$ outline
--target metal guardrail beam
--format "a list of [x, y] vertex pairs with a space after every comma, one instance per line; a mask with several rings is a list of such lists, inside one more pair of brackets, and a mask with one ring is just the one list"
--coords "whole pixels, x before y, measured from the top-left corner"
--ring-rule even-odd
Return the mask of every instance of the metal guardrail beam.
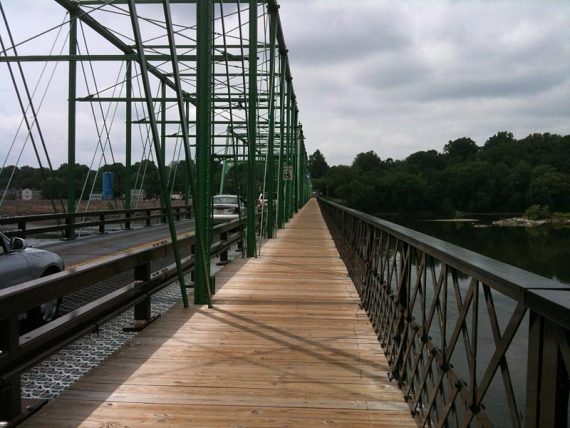
[[[111, 224], [124, 224], [126, 229], [130, 228], [133, 222], [144, 220], [147, 226], [151, 225], [153, 219], [165, 218], [165, 209], [161, 208], [144, 208], [140, 209], [108, 210], [71, 213], [60, 213], [19, 216], [0, 218], [0, 225], [6, 226], [11, 225], [16, 225], [16, 229], [9, 230], [2, 232], [9, 237], [22, 237], [43, 234], [51, 232], [69, 231], [70, 225], [75, 229], [94, 227], [99, 227], [99, 233], [105, 233], [105, 226]], [[172, 212], [177, 221], [183, 216], [189, 218], [191, 211], [191, 207], [173, 207]], [[43, 223], [54, 220], [61, 224], [45, 226], [28, 227], [28, 223]], [[84, 221], [88, 218], [98, 218], [98, 220]], [[85, 219], [77, 224], [76, 219]]]

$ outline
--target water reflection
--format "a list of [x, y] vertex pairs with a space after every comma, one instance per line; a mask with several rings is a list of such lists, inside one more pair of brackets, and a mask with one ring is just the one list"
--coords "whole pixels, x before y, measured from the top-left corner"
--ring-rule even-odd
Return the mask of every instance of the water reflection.
[[447, 222], [420, 220], [390, 216], [382, 216], [388, 220], [452, 243], [490, 257], [549, 278], [565, 284], [570, 284], [570, 227], [560, 227], [548, 225], [533, 228], [488, 226], [494, 218], [485, 217], [476, 222]]

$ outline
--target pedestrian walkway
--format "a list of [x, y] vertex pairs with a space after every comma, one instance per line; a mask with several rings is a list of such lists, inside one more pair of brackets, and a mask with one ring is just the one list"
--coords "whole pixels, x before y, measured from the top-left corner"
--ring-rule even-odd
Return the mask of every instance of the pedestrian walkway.
[[214, 307], [198, 306], [188, 309], [178, 306], [164, 315], [92, 372], [42, 409], [23, 425], [30, 427], [63, 427], [78, 426], [95, 427], [184, 426], [201, 427], [235, 426], [252, 427], [282, 426], [301, 427], [326, 426], [375, 427], [384, 426], [415, 427], [415, 423], [397, 385], [387, 379], [388, 365], [365, 313], [359, 306], [359, 297], [340, 258], [315, 200], [311, 200], [275, 238], [267, 242], [256, 259], [236, 259], [217, 274], [218, 291], [214, 297]]

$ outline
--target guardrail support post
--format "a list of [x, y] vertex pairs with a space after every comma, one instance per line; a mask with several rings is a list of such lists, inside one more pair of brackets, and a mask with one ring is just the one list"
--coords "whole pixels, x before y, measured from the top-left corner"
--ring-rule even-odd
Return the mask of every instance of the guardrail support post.
[[[159, 316], [152, 317], [151, 308], [151, 298], [148, 293], [144, 300], [134, 306], [134, 320], [132, 324], [123, 328], [124, 331], [128, 331], [135, 332], [140, 331], [146, 327], [155, 320]], [[135, 286], [139, 286], [147, 282], [151, 279], [151, 265], [149, 263], [135, 267], [134, 274]]]
[[561, 354], [560, 341], [568, 341], [568, 337], [559, 337], [558, 335], [567, 335], [563, 329], [559, 328], [553, 323], [531, 311], [529, 322], [528, 357], [525, 426], [530, 428], [538, 426], [567, 427], [568, 402], [570, 387], [567, 368], [565, 368], [564, 359]]
[[125, 229], [131, 229], [131, 213], [129, 212], [126, 213], [125, 225]]
[[99, 217], [99, 233], [104, 234], [105, 232], [105, 216], [104, 214], [100, 214]]
[[[22, 407], [20, 387], [20, 377], [18, 376], [8, 380], [8, 382], [0, 385], [0, 426], [2, 422], [11, 422], [21, 415], [22, 411]], [[11, 361], [15, 358], [14, 354], [16, 353], [19, 345], [19, 336], [18, 317], [15, 315], [7, 319], [0, 320], [0, 345], [1, 355], [8, 354], [7, 356]]]
[[146, 225], [147, 227], [151, 226], [151, 218], [152, 220], [151, 214], [151, 210], [147, 210], [146, 213]]
[[[228, 254], [228, 250], [226, 249], [220, 253], [219, 260], [217, 264], [218, 266], [222, 266], [227, 264], [229, 263]], [[224, 243], [228, 241], [228, 232], [226, 231], [227, 232], [222, 232], [220, 235], [220, 240], [224, 242]]]

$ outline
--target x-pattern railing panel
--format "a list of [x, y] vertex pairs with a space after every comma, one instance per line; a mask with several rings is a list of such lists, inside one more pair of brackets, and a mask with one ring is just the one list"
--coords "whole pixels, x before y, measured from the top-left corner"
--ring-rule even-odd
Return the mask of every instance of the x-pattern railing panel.
[[[534, 296], [535, 288], [541, 291], [541, 298], [548, 298], [546, 290], [567, 293], [565, 289], [544, 278], [528, 273], [528, 283], [537, 282], [535, 286], [517, 282], [525, 278], [524, 271], [487, 259], [489, 272], [481, 268], [481, 256], [421, 234], [338, 205], [320, 200], [322, 211], [341, 255], [354, 282], [391, 367], [390, 377], [400, 386], [414, 416], [420, 426], [542, 426], [556, 420], [556, 426], [566, 426], [569, 388], [570, 346], [567, 324], [564, 317], [559, 320], [548, 318], [548, 309], [537, 305], [530, 307], [525, 296]], [[529, 351], [528, 366], [521, 369], [511, 357], [522, 349]], [[504, 278], [496, 273], [506, 271]], [[570, 308], [565, 314], [570, 318]]]

